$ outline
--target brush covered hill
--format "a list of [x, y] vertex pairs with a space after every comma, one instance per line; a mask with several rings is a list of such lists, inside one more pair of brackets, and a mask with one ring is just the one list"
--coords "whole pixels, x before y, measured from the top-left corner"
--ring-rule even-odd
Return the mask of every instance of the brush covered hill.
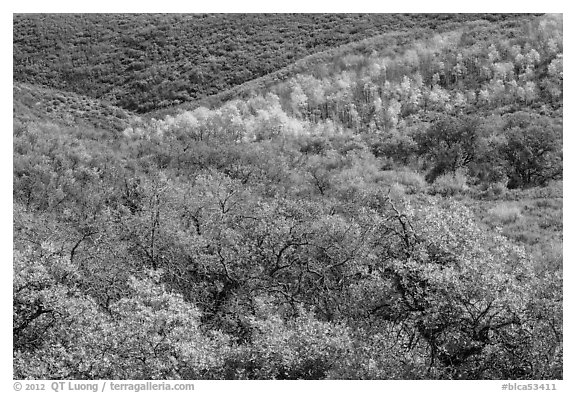
[[[91, 125], [99, 116], [84, 118], [82, 104], [122, 120], [113, 107], [56, 90], [15, 84], [15, 118], [14, 137], [14, 269], [13, 358], [15, 379], [562, 379], [563, 357], [562, 302], [562, 176], [563, 44], [561, 16], [545, 15], [487, 19], [455, 24], [452, 28], [425, 35], [419, 29], [382, 34], [308, 57], [273, 74], [208, 100], [177, 107], [166, 115], [128, 116], [122, 133]], [[69, 122], [57, 120], [70, 111]], [[30, 68], [45, 69], [33, 60]], [[51, 97], [63, 96], [62, 106]]]
[[24, 83], [15, 82], [13, 86], [14, 120], [20, 123], [34, 121], [44, 121], [49, 120], [65, 126], [86, 126], [113, 131], [122, 131], [130, 124], [129, 119], [134, 116], [130, 112], [100, 100], [72, 93]]
[[528, 14], [508, 15], [504, 18], [474, 19], [436, 25], [432, 28], [420, 24], [418, 28], [397, 30], [386, 32], [361, 40], [342, 45], [309, 55], [275, 71], [233, 87], [215, 94], [150, 112], [150, 115], [158, 118], [203, 106], [211, 108], [219, 106], [226, 102], [236, 98], [244, 98], [268, 91], [290, 78], [300, 74], [310, 74], [316, 76], [334, 75], [352, 66], [361, 68], [362, 64], [351, 64], [361, 58], [368, 58], [372, 55], [376, 55], [381, 58], [395, 58], [402, 55], [410, 48], [412, 55], [416, 47], [415, 42], [421, 46], [430, 43], [430, 36], [438, 39], [444, 34], [445, 38], [454, 40], [456, 36], [461, 37], [463, 47], [472, 43], [479, 45], [486, 42], [495, 43], [499, 40], [508, 41], [510, 38], [532, 34], [526, 30], [531, 29], [529, 21], [534, 20], [535, 16]]
[[416, 14], [210, 14], [196, 15], [160, 14], [62, 14], [16, 15], [14, 17], [14, 77], [16, 81], [45, 86], [96, 98], [102, 98], [117, 106], [139, 112], [144, 112], [211, 95], [280, 69], [308, 55], [386, 32], [404, 30], [436, 30], [471, 20], [497, 21], [522, 19], [527, 15], [456, 14], [438, 15]]

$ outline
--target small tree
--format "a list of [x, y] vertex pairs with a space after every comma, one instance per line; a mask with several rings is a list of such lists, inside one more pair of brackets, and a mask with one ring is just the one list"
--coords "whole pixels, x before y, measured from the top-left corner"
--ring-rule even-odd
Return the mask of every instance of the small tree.
[[404, 347], [411, 351], [418, 351], [417, 342], [424, 343], [429, 354], [423, 355], [427, 365], [427, 372], [430, 377], [475, 379], [490, 378], [523, 378], [530, 374], [529, 367], [536, 360], [529, 350], [531, 334], [540, 335], [539, 328], [547, 324], [531, 314], [531, 292], [535, 287], [535, 278], [531, 262], [523, 249], [514, 245], [503, 236], [489, 232], [477, 225], [471, 212], [459, 203], [452, 203], [448, 211], [431, 198], [424, 209], [407, 207], [403, 212], [391, 205], [392, 212], [379, 230], [382, 235], [381, 263], [371, 280], [381, 281], [380, 301], [374, 299], [372, 314], [400, 325], [407, 336]]

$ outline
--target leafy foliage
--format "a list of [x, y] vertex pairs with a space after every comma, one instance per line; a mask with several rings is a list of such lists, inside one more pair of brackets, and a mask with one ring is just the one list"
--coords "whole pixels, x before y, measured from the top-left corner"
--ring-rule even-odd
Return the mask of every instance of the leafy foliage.
[[433, 163], [433, 167], [427, 176], [428, 181], [433, 182], [438, 176], [449, 172], [454, 173], [459, 169], [465, 168], [477, 158], [476, 156], [478, 149], [478, 118], [460, 117], [458, 118], [443, 118], [436, 121], [433, 124], [426, 132], [420, 135], [417, 141], [420, 149], [420, 154], [426, 157]]
[[46, 98], [32, 92], [14, 109], [14, 235], [13, 328], [14, 378], [78, 379], [562, 379], [562, 187], [561, 95], [557, 90], [562, 78], [560, 20], [548, 16], [530, 23], [532, 34], [495, 42], [488, 33], [499, 27], [483, 21], [459, 33], [448, 33], [395, 47], [398, 53], [361, 53], [336, 59], [248, 97], [241, 96], [218, 107], [200, 107], [158, 119], [130, 116], [122, 134], [83, 125], [79, 115], [66, 122], [29, 109]]

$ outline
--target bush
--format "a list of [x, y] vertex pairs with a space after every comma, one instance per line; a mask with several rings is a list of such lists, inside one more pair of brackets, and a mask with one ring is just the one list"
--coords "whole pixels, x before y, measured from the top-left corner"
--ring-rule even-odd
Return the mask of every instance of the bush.
[[457, 171], [452, 174], [445, 174], [438, 177], [430, 187], [430, 192], [432, 195], [439, 194], [445, 197], [448, 196], [452, 196], [467, 191], [469, 188], [467, 184], [467, 178], [464, 171]]
[[371, 142], [371, 152], [377, 157], [386, 158], [403, 165], [407, 165], [412, 157], [415, 155], [417, 149], [417, 145], [410, 135], [393, 130], [385, 135], [383, 139], [379, 137], [377, 140]]
[[340, 362], [350, 352], [352, 345], [347, 329], [331, 323], [317, 320], [313, 314], [303, 309], [299, 310], [299, 316], [293, 320], [286, 321], [270, 309], [265, 310], [260, 302], [261, 299], [256, 299], [257, 316], [249, 318], [249, 322], [251, 333], [251, 344], [241, 348], [235, 365], [234, 378], [265, 379], [324, 379], [334, 366]]
[[405, 189], [408, 194], [415, 194], [421, 192], [426, 186], [426, 182], [422, 175], [419, 174], [408, 169], [403, 170], [395, 170], [383, 171], [379, 177], [379, 180], [383, 183], [390, 186], [394, 186], [398, 185]]
[[477, 188], [478, 192], [475, 197], [490, 199], [493, 198], [500, 198], [506, 194], [507, 190], [507, 180], [505, 181], [501, 181], [493, 183], [484, 183], [480, 184]]

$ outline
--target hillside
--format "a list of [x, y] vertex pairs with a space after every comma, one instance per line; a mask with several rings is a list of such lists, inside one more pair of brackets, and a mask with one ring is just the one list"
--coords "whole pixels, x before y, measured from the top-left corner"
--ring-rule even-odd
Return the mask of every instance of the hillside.
[[186, 14], [121, 14], [14, 15], [14, 77], [16, 81], [45, 86], [96, 98], [102, 98], [117, 106], [139, 112], [144, 112], [211, 95], [278, 70], [308, 55], [386, 32], [404, 30], [430, 31], [470, 20], [485, 20], [492, 21], [525, 19], [528, 15], [450, 14], [446, 15], [422, 14], [241, 14]]
[[13, 86], [14, 114], [14, 120], [20, 123], [34, 121], [41, 121], [50, 120], [66, 126], [89, 126], [112, 131], [123, 131], [129, 124], [129, 120], [133, 115], [124, 109], [116, 107], [103, 101], [71, 93], [28, 84], [15, 82]]
[[[141, 74], [125, 70], [106, 82], [98, 77], [67, 82], [57, 67], [30, 55], [28, 66], [15, 73], [13, 200], [13, 371], [15, 379], [133, 380], [266, 379], [388, 379], [554, 380], [563, 379], [563, 39], [562, 16], [546, 15], [464, 16], [411, 15], [395, 19], [400, 31], [370, 31], [385, 15], [290, 15], [265, 19], [272, 31], [283, 31], [305, 48], [310, 36], [302, 37], [302, 22], [316, 17], [326, 50], [306, 54], [290, 64], [278, 57], [260, 78], [220, 84], [235, 72], [213, 72], [205, 84], [183, 78], [185, 86], [201, 86], [196, 100], [162, 109], [164, 97], [152, 79], [142, 94], [132, 94]], [[184, 20], [232, 34], [230, 25], [261, 22], [258, 16], [117, 15], [109, 19], [150, 33], [146, 36], [131, 35], [130, 47], [143, 47], [173, 36], [172, 27]], [[53, 37], [69, 37], [81, 23], [99, 25], [104, 15], [15, 17], [15, 46], [30, 43], [33, 29], [66, 25]], [[178, 81], [177, 62], [165, 55], [145, 63]], [[371, 36], [350, 43], [332, 31], [350, 32], [356, 22], [365, 21]], [[110, 27], [100, 52], [105, 64], [118, 27]], [[133, 102], [125, 107], [151, 111], [138, 115], [118, 107], [128, 95]], [[53, 88], [18, 81], [18, 77], [48, 84], [51, 75]], [[245, 41], [258, 54], [255, 36]], [[170, 21], [170, 25], [152, 26], [149, 21]]]
[[415, 49], [414, 42], [419, 42], [421, 46], [428, 37], [438, 37], [443, 33], [456, 33], [463, 34], [463, 41], [479, 43], [484, 42], [495, 42], [529, 34], [526, 30], [530, 20], [534, 20], [535, 16], [531, 14], [520, 15], [509, 15], [505, 18], [490, 18], [490, 22], [484, 19], [475, 19], [458, 22], [448, 19], [449, 23], [435, 24], [433, 28], [418, 24], [418, 28], [395, 30], [332, 48], [309, 55], [273, 72], [211, 95], [158, 110], [151, 111], [149, 115], [158, 118], [203, 106], [213, 108], [223, 104], [227, 101], [237, 98], [247, 98], [251, 95], [264, 93], [284, 81], [299, 74], [311, 74], [317, 76], [324, 76], [337, 73], [350, 66], [346, 61], [358, 61], [358, 56], [368, 57], [374, 54], [381, 57], [393, 57], [403, 54], [409, 48]]

